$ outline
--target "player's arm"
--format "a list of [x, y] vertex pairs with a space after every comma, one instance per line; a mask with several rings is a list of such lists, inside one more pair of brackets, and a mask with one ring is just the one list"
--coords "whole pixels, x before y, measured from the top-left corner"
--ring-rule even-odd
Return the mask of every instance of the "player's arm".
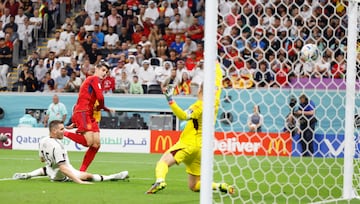
[[80, 184], [91, 184], [91, 182], [83, 181], [74, 174], [73, 173], [69, 167], [65, 162], [62, 162], [58, 163], [60, 171], [66, 176], [70, 178], [73, 181]]
[[90, 85], [93, 89], [95, 92], [96, 98], [98, 102], [97, 110], [105, 109], [103, 110], [107, 111], [109, 110], [108, 108], [104, 106], [104, 96], [102, 92], [101, 84], [99, 80], [99, 78], [95, 77], [94, 76], [94, 80], [92, 80]]

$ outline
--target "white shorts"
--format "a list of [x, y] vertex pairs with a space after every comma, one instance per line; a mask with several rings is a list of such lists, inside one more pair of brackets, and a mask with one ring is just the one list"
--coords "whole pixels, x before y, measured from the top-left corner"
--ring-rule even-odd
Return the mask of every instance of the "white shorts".
[[[59, 168], [54, 169], [48, 166], [46, 166], [46, 172], [49, 177], [51, 180], [52, 181], [70, 181], [71, 179], [69, 178], [61, 172]], [[81, 173], [80, 171], [75, 169], [74, 167], [70, 165], [69, 167], [72, 173], [78, 178], [80, 178]]]

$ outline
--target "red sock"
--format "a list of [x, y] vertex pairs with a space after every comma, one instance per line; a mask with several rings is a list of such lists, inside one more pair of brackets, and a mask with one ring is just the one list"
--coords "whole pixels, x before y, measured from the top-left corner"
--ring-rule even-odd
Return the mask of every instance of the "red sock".
[[99, 148], [89, 147], [89, 148], [85, 154], [82, 165], [81, 164], [80, 171], [81, 171], [85, 172], [95, 157], [96, 153], [98, 152]]
[[64, 131], [64, 136], [68, 137], [70, 139], [75, 142], [80, 144], [86, 147], [88, 146], [87, 143], [86, 139], [85, 138], [82, 134], [73, 133], [73, 132]]

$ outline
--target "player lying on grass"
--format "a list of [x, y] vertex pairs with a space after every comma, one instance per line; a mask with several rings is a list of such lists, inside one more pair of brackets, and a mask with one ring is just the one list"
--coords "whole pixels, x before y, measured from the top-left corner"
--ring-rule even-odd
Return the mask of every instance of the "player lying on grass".
[[12, 179], [28, 179], [32, 177], [41, 176], [48, 176], [53, 181], [68, 181], [70, 180], [80, 184], [90, 184], [92, 183], [87, 181], [98, 181], [119, 180], [123, 180], [128, 178], [128, 171], [124, 171], [116, 174], [109, 175], [105, 175], [93, 174], [86, 172], [82, 172], [75, 169], [70, 163], [67, 152], [60, 140], [63, 139], [64, 129], [64, 124], [60, 121], [56, 120], [49, 123], [50, 137], [42, 138], [39, 142], [39, 154], [41, 161], [46, 163], [46, 166], [27, 173], [15, 173]]
[[[172, 98], [173, 91], [173, 87], [168, 87], [164, 93], [173, 112], [180, 120], [187, 120], [187, 124], [181, 134], [179, 140], [175, 145], [171, 147], [165, 152], [157, 163], [155, 168], [156, 180], [150, 189], [145, 193], [149, 194], [153, 194], [166, 187], [165, 178], [168, 172], [168, 168], [176, 164], [184, 163], [186, 167], [186, 171], [188, 174], [188, 185], [191, 190], [195, 192], [200, 191], [200, 178], [201, 156], [202, 132], [202, 123], [203, 101], [203, 86], [201, 85], [198, 92], [197, 101], [193, 104], [185, 111], [180, 108]], [[216, 70], [216, 87], [217, 87], [215, 99], [215, 116], [216, 116], [220, 102], [220, 97], [221, 91], [220, 87], [222, 76], [220, 65], [217, 65]], [[213, 183], [212, 186], [213, 190], [219, 190], [226, 193], [233, 194], [234, 192], [234, 187], [225, 183]]]

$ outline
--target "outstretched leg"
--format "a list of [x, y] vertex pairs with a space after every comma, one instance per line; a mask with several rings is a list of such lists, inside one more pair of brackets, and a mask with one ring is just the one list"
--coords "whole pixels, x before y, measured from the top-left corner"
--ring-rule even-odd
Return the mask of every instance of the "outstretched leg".
[[175, 164], [176, 162], [172, 152], [167, 152], [163, 154], [163, 155], [157, 163], [155, 170], [156, 177], [156, 181], [152, 186], [146, 193], [149, 194], [153, 194], [165, 188], [166, 186], [165, 179], [168, 172], [168, 168]]
[[46, 167], [41, 167], [43, 168], [36, 169], [30, 172], [24, 173], [16, 173], [13, 175], [13, 179], [16, 180], [22, 180], [29, 179], [33, 177], [40, 176], [45, 176], [47, 175], [46, 171]]

